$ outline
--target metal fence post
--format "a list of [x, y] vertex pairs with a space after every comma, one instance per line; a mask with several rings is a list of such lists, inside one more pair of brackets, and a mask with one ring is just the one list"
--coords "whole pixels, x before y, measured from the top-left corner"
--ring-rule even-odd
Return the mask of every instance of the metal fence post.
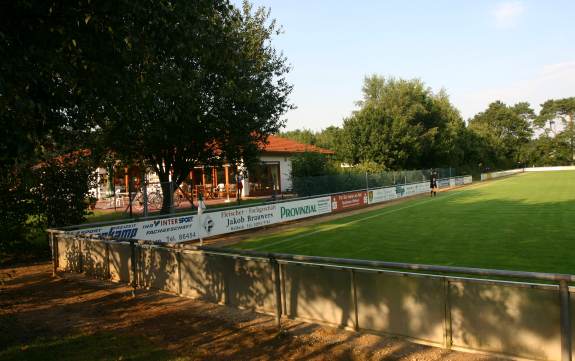
[[174, 191], [173, 182], [174, 181], [170, 180], [169, 187], [169, 195], [170, 213], [174, 213], [174, 201], [173, 203]]
[[146, 172], [144, 169], [142, 172], [142, 187], [143, 207], [143, 217], [148, 216], [148, 203], [147, 184], [147, 177]]
[[83, 255], [83, 249], [82, 251], [83, 239], [80, 237], [77, 238], [78, 242], [78, 264], [79, 268], [78, 273], [83, 273], [83, 262], [84, 264]]
[[136, 251], [135, 242], [134, 240], [130, 240], [130, 253], [132, 277], [131, 278], [132, 292], [132, 296], [135, 297], [135, 291], [137, 286], [137, 282], [136, 277], [137, 277], [136, 270], [137, 272], [136, 261]]
[[178, 295], [181, 295], [182, 293], [182, 284], [181, 265], [181, 251], [180, 249], [176, 249], [176, 255], [175, 253], [177, 265], [178, 290]]
[[105, 269], [106, 279], [111, 279], [110, 260], [110, 245], [108, 240], [106, 240], [104, 241], [105, 247], [105, 258], [106, 264]]
[[282, 300], [281, 293], [280, 273], [279, 264], [276, 259], [272, 256], [270, 256], [270, 263], [273, 269], [273, 275], [274, 291], [275, 297], [276, 319], [276, 324], [279, 329], [281, 329]]
[[559, 286], [560, 297], [560, 301], [561, 329], [561, 340], [562, 356], [561, 361], [572, 361], [571, 333], [570, 301], [569, 287], [567, 281], [561, 279]]
[[451, 308], [449, 294], [449, 281], [447, 278], [443, 278], [443, 286], [444, 308], [444, 348], [451, 349], [452, 341], [452, 333], [451, 312]]
[[354, 327], [355, 331], [359, 331], [358, 310], [357, 297], [356, 276], [355, 272], [352, 268], [350, 271], [351, 275], [351, 284], [352, 298], [354, 313]]
[[369, 186], [368, 173], [366, 170], [365, 174], [366, 186], [366, 192], [369, 192]]
[[57, 276], [58, 262], [58, 256], [59, 258], [58, 249], [58, 242], [53, 232], [49, 231], [49, 237], [51, 246], [52, 254], [52, 265], [53, 263], [52, 275], [53, 277]]

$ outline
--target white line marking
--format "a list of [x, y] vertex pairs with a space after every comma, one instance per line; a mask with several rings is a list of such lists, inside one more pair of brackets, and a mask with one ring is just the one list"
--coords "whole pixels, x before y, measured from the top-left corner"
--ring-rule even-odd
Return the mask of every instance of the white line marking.
[[[432, 199], [427, 200], [418, 202], [399, 208], [389, 210], [366, 217], [361, 218], [356, 220], [341, 224], [331, 226], [306, 233], [304, 233], [291, 237], [280, 240], [276, 242], [271, 243], [267, 243], [263, 245], [256, 247], [250, 249], [255, 250], [259, 250], [280, 244], [284, 243], [315, 234], [340, 228], [356, 223], [374, 218], [396, 212], [402, 210], [410, 208], [423, 204], [429, 203]], [[481, 183], [476, 186], [454, 192], [440, 198], [443, 199], [464, 193], [464, 192], [472, 189], [476, 189], [489, 184], [489, 183]]]

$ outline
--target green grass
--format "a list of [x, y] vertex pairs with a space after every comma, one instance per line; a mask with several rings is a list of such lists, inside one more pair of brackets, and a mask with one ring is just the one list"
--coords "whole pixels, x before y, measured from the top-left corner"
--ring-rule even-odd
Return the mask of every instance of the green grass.
[[235, 246], [244, 249], [308, 255], [382, 260], [388, 261], [517, 270], [566, 273], [575, 274], [575, 172], [544, 172], [540, 173], [527, 173], [504, 179], [478, 184], [458, 190], [438, 194], [437, 198], [422, 197], [384, 208], [336, 220], [246, 240]]
[[29, 343], [10, 347], [0, 352], [0, 361], [31, 360], [45, 361], [56, 360], [63, 361], [70, 360], [139, 360], [143, 361], [150, 360], [174, 360], [167, 351], [160, 349], [141, 337], [116, 335], [109, 333], [97, 333], [99, 334], [68, 336], [50, 340], [38, 339]]

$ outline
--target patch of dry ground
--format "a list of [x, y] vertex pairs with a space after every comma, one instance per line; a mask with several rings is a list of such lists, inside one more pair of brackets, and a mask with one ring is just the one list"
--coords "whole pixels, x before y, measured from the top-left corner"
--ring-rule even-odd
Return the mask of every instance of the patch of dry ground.
[[[179, 359], [200, 360], [416, 360], [424, 361], [441, 360], [460, 360], [471, 361], [494, 359], [488, 357], [445, 350], [414, 344], [397, 338], [363, 334], [289, 320], [283, 320], [284, 330], [278, 333], [273, 317], [197, 301], [155, 291], [138, 290], [135, 297], [131, 297], [131, 289], [123, 285], [88, 279], [81, 275], [63, 274], [56, 278], [51, 277], [51, 264], [41, 264], [0, 270], [0, 275], [5, 281], [0, 287], [0, 330], [4, 335], [0, 339], [0, 351], [7, 346], [29, 342], [42, 337], [61, 337], [78, 334], [90, 334], [98, 332], [112, 332], [116, 334], [144, 337]], [[77, 355], [83, 359], [89, 359], [89, 355]]]

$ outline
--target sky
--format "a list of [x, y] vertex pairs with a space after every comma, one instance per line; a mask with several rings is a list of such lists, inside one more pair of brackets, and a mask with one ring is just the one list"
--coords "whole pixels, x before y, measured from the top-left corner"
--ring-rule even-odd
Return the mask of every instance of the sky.
[[340, 126], [356, 107], [355, 103], [362, 98], [361, 89], [364, 77], [371, 74], [409, 79], [419, 78], [434, 91], [444, 88], [464, 119], [468, 119], [488, 106], [492, 101], [501, 100], [510, 104], [528, 100], [536, 110], [547, 99], [575, 96], [575, 1], [552, 0], [464, 1], [451, 0], [417, 1], [383, 0], [379, 1], [275, 0], [250, 0], [254, 6], [264, 6], [271, 9], [271, 16], [283, 27], [283, 33], [273, 39], [272, 46], [283, 52], [292, 68], [287, 78], [294, 87], [290, 100], [297, 108], [284, 115], [287, 122], [285, 130], [305, 129], [319, 130], [332, 125]]

